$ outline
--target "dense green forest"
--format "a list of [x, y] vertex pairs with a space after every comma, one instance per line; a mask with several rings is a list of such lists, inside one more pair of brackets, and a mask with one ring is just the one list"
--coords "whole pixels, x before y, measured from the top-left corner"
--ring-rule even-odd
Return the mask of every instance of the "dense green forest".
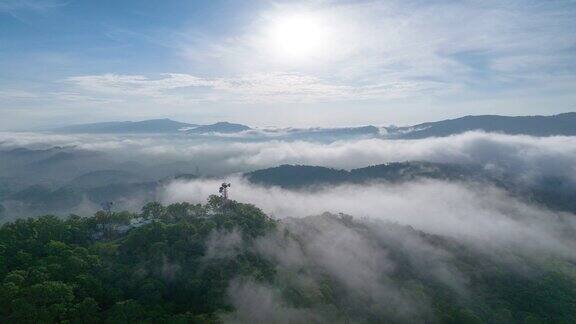
[[423, 233], [407, 226], [357, 219], [347, 215], [326, 214], [299, 219], [273, 220], [255, 206], [231, 201], [223, 209], [220, 197], [212, 196], [205, 205], [180, 203], [164, 206], [158, 203], [148, 203], [139, 215], [126, 212], [99, 212], [88, 218], [72, 215], [65, 219], [52, 216], [17, 220], [0, 228], [0, 323], [168, 323], [269, 322], [415, 323], [576, 323], [576, 266], [568, 261], [554, 258], [532, 258], [509, 251], [496, 251], [494, 257], [451, 239]]

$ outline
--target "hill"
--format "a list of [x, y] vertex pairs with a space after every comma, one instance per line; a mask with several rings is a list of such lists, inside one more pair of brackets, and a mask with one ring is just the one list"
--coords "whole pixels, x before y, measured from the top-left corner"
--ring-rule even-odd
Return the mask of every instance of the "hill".
[[106, 122], [86, 124], [74, 125], [53, 129], [54, 132], [71, 133], [108, 133], [112, 134], [119, 133], [176, 133], [183, 129], [198, 126], [193, 124], [184, 123], [168, 119], [154, 119], [135, 122], [131, 121], [115, 122]]
[[424, 123], [408, 127], [388, 128], [389, 135], [396, 138], [413, 139], [448, 136], [469, 131], [479, 130], [487, 132], [493, 132], [516, 135], [520, 134], [536, 136], [548, 136], [559, 135], [572, 136], [576, 135], [576, 112], [572, 112], [549, 116], [501, 116], [493, 115], [467, 116], [455, 119]]
[[288, 189], [320, 189], [326, 186], [349, 184], [367, 184], [373, 182], [399, 183], [422, 179], [430, 179], [487, 184], [503, 189], [521, 200], [543, 205], [551, 209], [576, 213], [576, 189], [569, 179], [554, 177], [537, 177], [527, 181], [522, 174], [513, 174], [497, 172], [485, 169], [481, 165], [467, 164], [454, 164], [411, 161], [407, 162], [395, 162], [354, 169], [349, 171], [315, 166], [293, 165], [284, 165], [245, 173], [244, 177], [249, 181], [256, 184], [267, 186], [276, 186]]
[[194, 128], [188, 130], [187, 133], [192, 134], [220, 133], [235, 133], [250, 130], [251, 128], [245, 125], [226, 122], [219, 122], [210, 125], [206, 125], [198, 126]]
[[488, 178], [488, 175], [483, 173], [479, 166], [422, 162], [414, 161], [412, 162], [397, 162], [354, 169], [348, 171], [316, 166], [292, 165], [286, 165], [249, 172], [244, 175], [249, 181], [260, 185], [275, 186], [286, 188], [298, 188], [312, 186], [318, 186], [348, 183], [364, 183], [372, 181], [388, 181], [392, 182], [413, 180], [419, 178], [426, 178], [452, 180], [467, 180]]

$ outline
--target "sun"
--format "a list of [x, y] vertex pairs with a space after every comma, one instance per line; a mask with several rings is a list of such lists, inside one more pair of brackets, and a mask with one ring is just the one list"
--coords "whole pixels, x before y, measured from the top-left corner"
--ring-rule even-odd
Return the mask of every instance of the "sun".
[[293, 60], [302, 60], [315, 58], [324, 54], [325, 50], [325, 45], [329, 36], [328, 29], [320, 16], [312, 14], [294, 14], [290, 15], [278, 17], [272, 22], [269, 31], [269, 38], [272, 49], [276, 54], [282, 58]]

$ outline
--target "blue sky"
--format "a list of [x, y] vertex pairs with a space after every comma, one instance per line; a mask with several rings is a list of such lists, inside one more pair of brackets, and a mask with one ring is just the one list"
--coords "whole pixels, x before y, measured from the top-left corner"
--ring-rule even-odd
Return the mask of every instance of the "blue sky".
[[472, 114], [529, 115], [576, 111], [576, 2], [572, 0], [450, 0], [428, 1], [411, 0], [363, 1], [160, 1], [0, 0], [0, 130], [111, 120], [136, 120], [163, 117], [198, 123], [226, 120], [256, 125], [301, 126], [409, 124]]

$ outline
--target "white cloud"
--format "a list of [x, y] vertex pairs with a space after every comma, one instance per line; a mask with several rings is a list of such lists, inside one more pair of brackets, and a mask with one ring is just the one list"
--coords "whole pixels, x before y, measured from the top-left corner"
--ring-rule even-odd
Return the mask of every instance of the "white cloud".
[[127, 75], [106, 74], [102, 75], [93, 75], [69, 77], [66, 81], [76, 85], [85, 90], [90, 90], [96, 92], [115, 95], [122, 94], [134, 95], [157, 96], [161, 94], [163, 90], [169, 90], [187, 87], [204, 86], [210, 85], [210, 83], [194, 76], [182, 74], [165, 74], [162, 78], [154, 79], [149, 79], [144, 76], [138, 75]]
[[[570, 25], [571, 8], [560, 10], [561, 6], [555, 4], [519, 6], [511, 1], [485, 4], [473, 1], [464, 3], [445, 2], [412, 4], [404, 2], [386, 2], [340, 3], [324, 3], [309, 5], [282, 4], [260, 14], [254, 23], [227, 38], [201, 36], [197, 39], [181, 38], [179, 48], [186, 53], [202, 53], [191, 58], [203, 66], [212, 66], [212, 75], [225, 75], [220, 77], [177, 73], [169, 73], [152, 76], [112, 74], [75, 76], [65, 79], [82, 91], [76, 96], [87, 95], [111, 96], [125, 100], [150, 99], [169, 104], [188, 104], [208, 101], [242, 103], [294, 103], [366, 100], [384, 100], [423, 96], [462, 93], [472, 84], [505, 82], [509, 86], [535, 73], [540, 76], [558, 74], [547, 70], [570, 66], [571, 56], [566, 53], [576, 40], [574, 36], [565, 32], [563, 26]], [[322, 23], [332, 36], [323, 40], [329, 54], [316, 58], [302, 66], [294, 66], [284, 58], [280, 61], [271, 54], [269, 31], [279, 19], [300, 12], [307, 13]], [[490, 68], [490, 73], [479, 79], [476, 71]]]
[[[489, 78], [496, 77], [502, 70], [504, 60], [523, 55], [536, 55], [540, 64], [513, 71], [518, 74], [537, 70], [544, 74], [546, 68], [557, 66], [559, 60], [570, 65], [571, 55], [558, 54], [570, 51], [576, 38], [567, 26], [574, 26], [573, 16], [576, 8], [563, 1], [543, 3], [538, 1], [521, 2], [513, 1], [467, 1], [463, 2], [443, 1], [428, 2], [386, 1], [338, 2], [285, 2], [257, 15], [252, 24], [227, 37], [183, 37], [179, 45], [184, 55], [193, 61], [237, 71], [247, 71], [276, 72], [296, 69], [316, 75], [357, 82], [368, 81], [372, 83], [399, 81], [415, 81], [424, 78], [433, 78], [448, 83], [461, 84], [477, 77], [475, 69], [489, 68], [492, 60], [499, 60], [499, 69], [491, 72]], [[268, 32], [276, 22], [296, 13], [306, 14], [317, 19], [331, 35], [322, 41], [327, 54], [319, 58], [312, 56], [310, 60], [296, 66], [282, 57], [273, 56]], [[487, 62], [487, 66], [481, 62], [466, 62], [467, 53], [476, 54]], [[458, 59], [455, 54], [463, 54]]]
[[11, 100], [30, 99], [34, 99], [38, 98], [38, 94], [29, 91], [16, 89], [7, 89], [0, 91], [0, 100], [4, 100], [8, 101]]
[[234, 305], [234, 311], [230, 313], [221, 315], [221, 319], [226, 323], [279, 323], [283, 324], [294, 323], [320, 323], [322, 318], [309, 309], [300, 309], [292, 307], [283, 301], [277, 289], [258, 282], [250, 281], [235, 280], [231, 282], [228, 292], [232, 305]]
[[69, 135], [30, 133], [0, 133], [0, 146], [5, 148], [25, 146], [36, 147], [64, 146], [73, 145], [80, 149], [104, 151], [116, 159], [132, 160], [136, 156], [141, 156], [143, 161], [153, 161], [158, 163], [170, 161], [186, 161], [201, 168], [203, 174], [225, 174], [231, 172], [241, 172], [285, 164], [299, 164], [314, 165], [348, 169], [383, 163], [401, 161], [425, 161], [451, 163], [476, 163], [494, 171], [509, 172], [520, 175], [527, 180], [541, 176], [556, 176], [576, 183], [576, 137], [537, 137], [476, 132], [447, 137], [416, 140], [390, 140], [374, 138], [370, 139], [346, 140], [329, 143], [323, 143], [300, 141], [282, 141], [265, 139], [245, 142], [243, 138], [234, 139], [230, 138], [182, 136], [149, 136], [81, 135]]
[[253, 74], [239, 77], [203, 78], [186, 74], [172, 74], [162, 74], [159, 78], [150, 78], [139, 75], [117, 75], [113, 74], [80, 76], [72, 77], [65, 80], [77, 87], [80, 91], [94, 95], [108, 96], [130, 100], [135, 98], [139, 100], [153, 99], [161, 101], [180, 102], [184, 103], [210, 101], [244, 103], [281, 103], [349, 101], [354, 100], [402, 98], [424, 92], [431, 93], [448, 90], [446, 86], [439, 82], [427, 81], [394, 81], [363, 85], [357, 85], [342, 83], [330, 83], [313, 76], [297, 73], [271, 73]]
[[[232, 184], [230, 195], [232, 199], [255, 204], [269, 214], [276, 218], [301, 217], [320, 214], [324, 212], [338, 213], [389, 221], [403, 225], [408, 225], [425, 232], [451, 237], [487, 253], [492, 250], [497, 251], [510, 248], [529, 256], [534, 252], [539, 256], [551, 253], [560, 257], [576, 260], [576, 242], [570, 238], [576, 229], [574, 215], [549, 211], [517, 200], [500, 189], [484, 185], [472, 185], [429, 180], [396, 185], [392, 184], [344, 185], [329, 187], [314, 192], [288, 190], [277, 188], [267, 188], [251, 184], [239, 178], [229, 178]], [[166, 186], [161, 199], [166, 203], [186, 201], [195, 203], [205, 201], [210, 194], [214, 194], [222, 180], [173, 181]]]

